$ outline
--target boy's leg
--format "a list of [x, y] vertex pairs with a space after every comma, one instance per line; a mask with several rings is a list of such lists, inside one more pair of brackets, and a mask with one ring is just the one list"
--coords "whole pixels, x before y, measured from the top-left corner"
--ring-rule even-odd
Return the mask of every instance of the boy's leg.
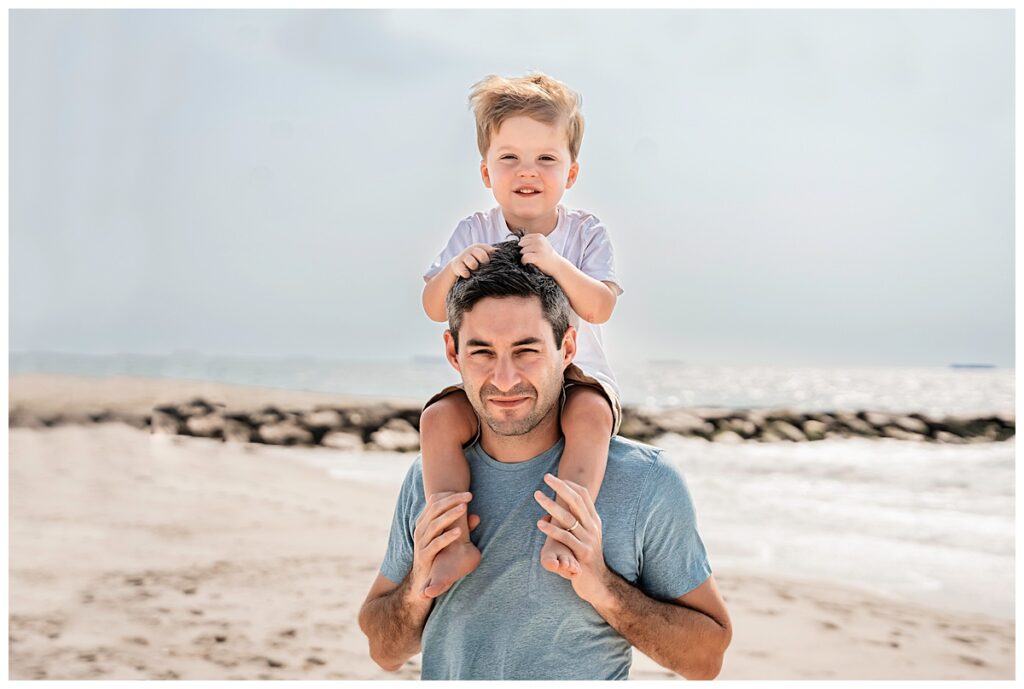
[[[460, 390], [441, 398], [423, 410], [420, 419], [420, 433], [423, 476], [425, 496], [445, 491], [466, 492], [470, 485], [470, 470], [462, 447], [476, 436], [478, 422], [477, 417], [464, 392]], [[454, 582], [476, 568], [480, 560], [479, 550], [469, 540], [468, 509], [453, 526], [460, 529], [459, 538], [440, 552], [434, 559], [424, 593], [430, 597], [437, 597], [449, 589]]]
[[[572, 481], [586, 487], [595, 501], [605, 474], [609, 444], [614, 424], [614, 418], [609, 402], [602, 393], [591, 387], [583, 385], [572, 385], [566, 391], [567, 398], [561, 414], [561, 426], [566, 441], [558, 472], [559, 478]], [[544, 568], [567, 578], [579, 572], [579, 565], [568, 547], [548, 536], [541, 552], [541, 563]], [[564, 501], [559, 497], [557, 503], [568, 509]]]

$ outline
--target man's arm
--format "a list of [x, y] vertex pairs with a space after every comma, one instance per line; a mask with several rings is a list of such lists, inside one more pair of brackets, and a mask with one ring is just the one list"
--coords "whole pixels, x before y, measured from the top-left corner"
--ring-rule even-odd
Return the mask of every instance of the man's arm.
[[[544, 479], [569, 508], [564, 508], [540, 491], [535, 492], [535, 498], [553, 518], [538, 521], [539, 528], [571, 549], [580, 564], [580, 570], [568, 576], [577, 595], [592, 605], [612, 627], [632, 644], [660, 664], [690, 679], [713, 679], [720, 671], [725, 651], [731, 641], [732, 629], [727, 610], [712, 576], [694, 590], [670, 602], [653, 599], [608, 569], [604, 559], [600, 519], [587, 488], [569, 481], [563, 481], [549, 474]], [[556, 525], [556, 521], [570, 525], [579, 522], [571, 532]]]
[[[428, 497], [426, 506], [417, 520], [414, 535], [414, 554], [411, 569], [400, 584], [396, 584], [379, 573], [370, 590], [358, 615], [359, 626], [368, 639], [370, 657], [386, 671], [397, 671], [411, 657], [419, 652], [422, 631], [433, 604], [433, 599], [424, 592], [431, 565], [438, 552], [459, 537], [459, 527], [449, 528], [466, 510], [472, 495], [468, 492], [434, 494]], [[470, 514], [469, 525], [471, 529], [479, 522], [479, 517]]]
[[613, 628], [633, 645], [661, 665], [689, 679], [713, 679], [720, 673], [725, 651], [731, 641], [732, 633], [731, 623], [723, 601], [712, 576], [694, 590], [672, 602], [663, 602], [651, 598], [616, 574], [609, 571], [607, 596], [591, 602], [595, 609]]

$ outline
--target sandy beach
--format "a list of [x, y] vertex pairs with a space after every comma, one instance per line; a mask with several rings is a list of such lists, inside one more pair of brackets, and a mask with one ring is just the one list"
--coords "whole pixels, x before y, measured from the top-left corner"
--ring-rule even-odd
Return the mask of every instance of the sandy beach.
[[[10, 679], [337, 679], [418, 678], [418, 658], [395, 674], [382, 671], [370, 659], [355, 616], [383, 555], [397, 484], [334, 478], [315, 463], [334, 458], [348, 462], [412, 462], [413, 456], [366, 452], [350, 458], [325, 448], [290, 448], [236, 444], [196, 438], [155, 436], [119, 423], [9, 430], [10, 551]], [[804, 582], [741, 571], [715, 570], [736, 628], [720, 679], [1012, 679], [1014, 675], [1014, 621], [940, 611], [825, 582]], [[307, 403], [326, 396], [173, 381], [63, 379], [59, 377], [17, 376], [11, 379], [11, 407], [72, 410], [122, 405], [127, 410], [202, 395], [250, 403], [262, 394], [279, 405]], [[631, 673], [634, 679], [675, 678], [638, 652]]]

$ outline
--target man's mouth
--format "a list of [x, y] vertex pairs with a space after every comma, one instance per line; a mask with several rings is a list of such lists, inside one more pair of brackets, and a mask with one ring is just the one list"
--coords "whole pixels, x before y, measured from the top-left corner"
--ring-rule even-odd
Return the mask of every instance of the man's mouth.
[[505, 398], [491, 397], [486, 400], [499, 408], [507, 409], [508, 408], [513, 408], [526, 401], [531, 398], [527, 397]]

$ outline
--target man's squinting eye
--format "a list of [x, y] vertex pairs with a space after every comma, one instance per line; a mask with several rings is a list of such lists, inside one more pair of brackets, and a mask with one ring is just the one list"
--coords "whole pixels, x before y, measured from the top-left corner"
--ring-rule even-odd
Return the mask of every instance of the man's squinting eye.
[[539, 353], [539, 351], [535, 349], [520, 349], [515, 351], [518, 354], [531, 353], [535, 353], [533, 354]]
[[492, 352], [488, 350], [475, 350], [470, 352], [470, 356], [477, 356], [479, 355], [488, 356], [492, 355]]

